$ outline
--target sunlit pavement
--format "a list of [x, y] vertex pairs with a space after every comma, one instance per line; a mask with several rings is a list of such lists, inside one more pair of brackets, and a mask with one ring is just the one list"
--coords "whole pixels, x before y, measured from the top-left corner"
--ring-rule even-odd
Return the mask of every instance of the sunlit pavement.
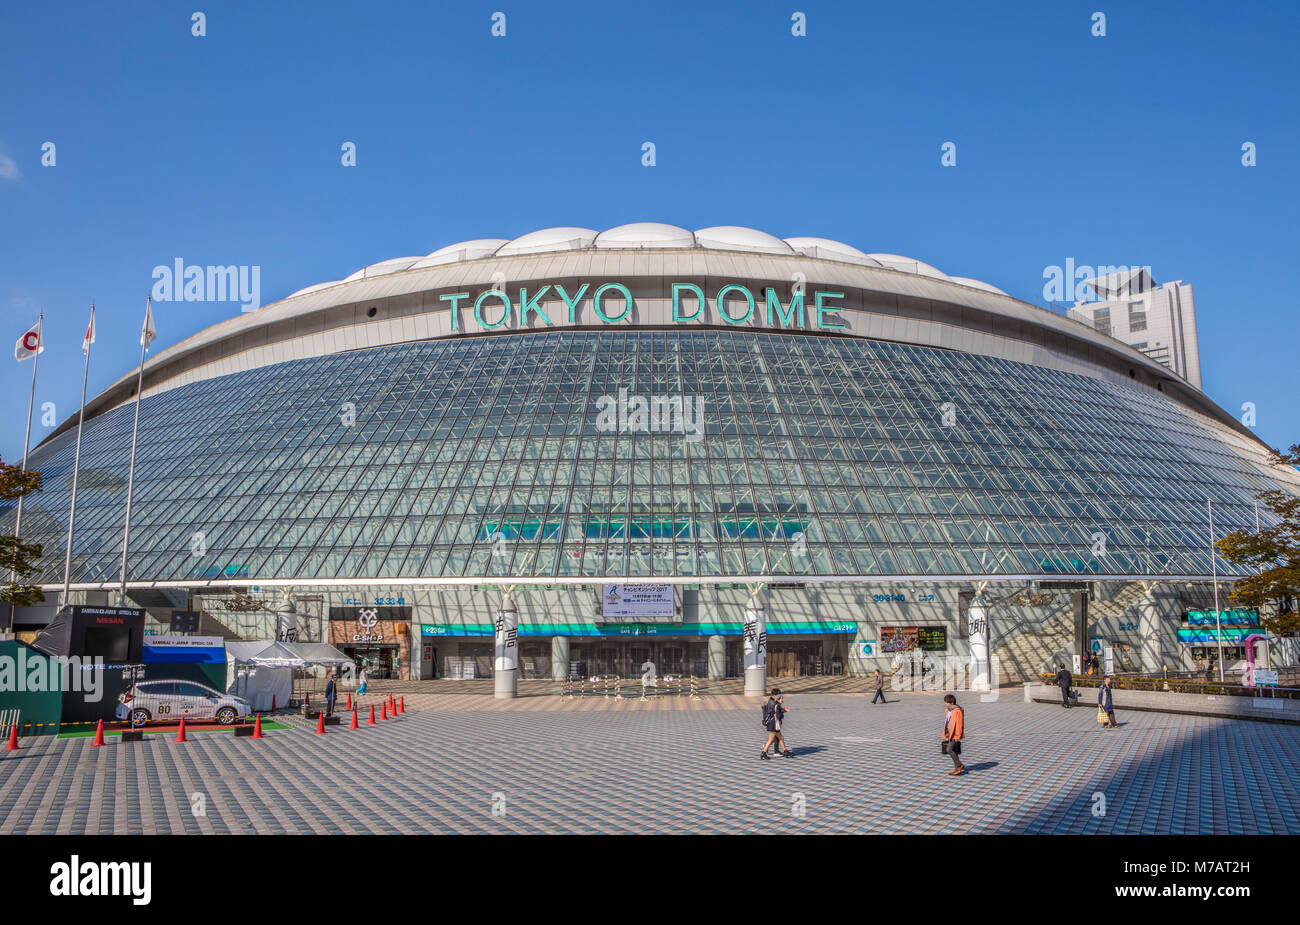
[[730, 695], [640, 702], [638, 687], [627, 701], [532, 696], [505, 703], [477, 694], [406, 694], [407, 714], [368, 727], [331, 726], [323, 737], [306, 721], [256, 740], [219, 732], [193, 736], [183, 745], [164, 735], [92, 748], [90, 739], [26, 738], [19, 752], [0, 752], [0, 833], [512, 833], [613, 832], [1029, 833], [1300, 833], [1300, 791], [1293, 773], [1300, 759], [1300, 731], [1297, 727], [1119, 710], [1120, 729], [1101, 730], [1092, 709], [1023, 704], [1017, 691], [992, 704], [965, 693], [967, 775], [955, 778], [938, 745], [944, 714], [939, 694], [890, 694], [891, 704], [872, 706], [868, 694], [792, 694], [786, 732], [797, 758], [758, 761], [763, 732], [758, 704]]

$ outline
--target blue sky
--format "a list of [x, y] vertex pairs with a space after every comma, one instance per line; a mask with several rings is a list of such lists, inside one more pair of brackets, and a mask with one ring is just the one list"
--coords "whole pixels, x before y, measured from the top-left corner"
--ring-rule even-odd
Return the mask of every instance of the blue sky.
[[[37, 402], [54, 401], [59, 420], [76, 411], [87, 308], [97, 303], [98, 338], [90, 360], [90, 395], [131, 369], [152, 269], [181, 257], [187, 264], [260, 265], [263, 303], [389, 257], [425, 253], [463, 238], [512, 236], [552, 224], [603, 228], [631, 221], [750, 225], [778, 234], [834, 237], [866, 250], [905, 254], [1042, 304], [1043, 267], [1065, 263], [1149, 265], [1158, 281], [1182, 279], [1195, 285], [1206, 393], [1234, 413], [1254, 401], [1259, 435], [1273, 447], [1300, 442], [1300, 409], [1294, 381], [1298, 318], [1293, 294], [1300, 139], [1294, 59], [1300, 16], [1297, 4], [1049, 2], [874, 4], [856, 2], [520, 3], [166, 2], [124, 4], [7, 4], [0, 11], [0, 313], [6, 339], [0, 385], [11, 398], [0, 424], [0, 456], [18, 461], [31, 365], [14, 363], [8, 345], [44, 310], [46, 318]], [[239, 311], [227, 302], [156, 304], [160, 349]], [[790, 36], [792, 11], [807, 13], [807, 37]], [[957, 167], [940, 167], [940, 145], [957, 143]], [[357, 144], [357, 167], [340, 166], [342, 142]], [[1258, 167], [1241, 166], [1241, 144], [1257, 144]], [[1106, 37], [1090, 35], [1092, 12], [1107, 13]], [[641, 166], [642, 142], [656, 143], [657, 167]], [[489, 35], [494, 11], [506, 13], [506, 37]], [[193, 10], [206, 13], [206, 37], [191, 36]], [[41, 166], [41, 145], [56, 143], [56, 166]], [[48, 432], [34, 422], [33, 445]]]

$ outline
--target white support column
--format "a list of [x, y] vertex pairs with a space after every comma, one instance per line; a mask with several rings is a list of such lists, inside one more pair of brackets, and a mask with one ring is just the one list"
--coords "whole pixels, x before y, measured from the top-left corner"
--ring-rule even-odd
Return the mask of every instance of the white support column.
[[552, 638], [551, 657], [552, 676], [553, 680], [563, 680], [568, 678], [570, 667], [570, 656], [571, 650], [569, 637], [558, 635]]
[[503, 603], [496, 615], [494, 647], [494, 699], [512, 699], [517, 697], [518, 667], [518, 612], [508, 589], [503, 595]]
[[707, 675], [708, 680], [724, 680], [726, 675], [726, 646], [725, 637], [718, 635], [713, 635], [708, 638]]
[[1139, 647], [1139, 664], [1142, 672], [1159, 672], [1165, 665], [1164, 648], [1159, 617], [1159, 606], [1155, 596], [1156, 582], [1144, 583], [1145, 596], [1137, 604]]

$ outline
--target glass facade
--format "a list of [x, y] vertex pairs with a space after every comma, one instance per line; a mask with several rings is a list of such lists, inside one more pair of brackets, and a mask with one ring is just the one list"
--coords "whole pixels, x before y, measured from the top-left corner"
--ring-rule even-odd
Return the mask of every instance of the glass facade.
[[[705, 329], [641, 330], [628, 328], [508, 334], [417, 342], [281, 363], [172, 388], [142, 401], [128, 577], [129, 581], [567, 576], [1184, 576], [1210, 573], [1205, 501], [1214, 500], [1217, 533], [1254, 525], [1254, 494], [1275, 486], [1236, 435], [1156, 392], [986, 356], [856, 338]], [[83, 438], [72, 582], [112, 582], [118, 575], [132, 410], [129, 404], [87, 422]], [[45, 489], [24, 502], [23, 537], [45, 546], [40, 583], [61, 582], [75, 431], [69, 430], [32, 454], [29, 465], [44, 472]], [[703, 434], [604, 427], [599, 410], [622, 391], [630, 397], [698, 399]], [[12, 527], [14, 503], [0, 507], [0, 521]]]

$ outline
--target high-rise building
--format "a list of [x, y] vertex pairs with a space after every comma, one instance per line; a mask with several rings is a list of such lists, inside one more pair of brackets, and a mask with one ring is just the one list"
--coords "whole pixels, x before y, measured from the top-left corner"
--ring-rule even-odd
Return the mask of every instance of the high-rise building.
[[1100, 332], [1134, 347], [1168, 368], [1195, 388], [1201, 388], [1201, 375], [1193, 293], [1192, 286], [1179, 281], [1158, 285], [1146, 267], [1138, 267], [1087, 280], [1086, 284], [1098, 296], [1098, 301], [1081, 301], [1068, 311], [1068, 317], [1088, 324]]

